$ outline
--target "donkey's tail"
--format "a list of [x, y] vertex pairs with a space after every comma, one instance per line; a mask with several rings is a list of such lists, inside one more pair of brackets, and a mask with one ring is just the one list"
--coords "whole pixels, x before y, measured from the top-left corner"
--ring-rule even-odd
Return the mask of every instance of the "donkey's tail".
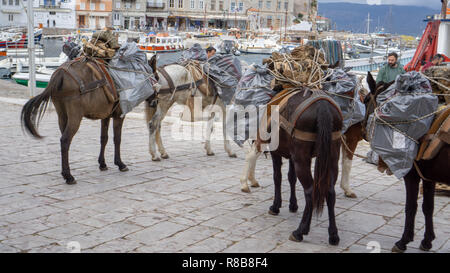
[[316, 151], [317, 154], [314, 175], [313, 196], [312, 195], [313, 203], [313, 209], [315, 209], [317, 214], [321, 214], [323, 210], [324, 204], [330, 187], [332, 172], [332, 160], [333, 156], [331, 155], [332, 141], [333, 119], [332, 113], [330, 110], [330, 104], [325, 101], [317, 101], [317, 128]]
[[63, 74], [63, 70], [56, 70], [52, 76], [46, 89], [40, 94], [32, 98], [23, 106], [21, 114], [21, 122], [22, 128], [25, 128], [27, 132], [36, 138], [42, 138], [42, 136], [37, 132], [37, 128], [41, 119], [47, 108], [50, 99], [53, 92], [57, 90], [62, 84]]

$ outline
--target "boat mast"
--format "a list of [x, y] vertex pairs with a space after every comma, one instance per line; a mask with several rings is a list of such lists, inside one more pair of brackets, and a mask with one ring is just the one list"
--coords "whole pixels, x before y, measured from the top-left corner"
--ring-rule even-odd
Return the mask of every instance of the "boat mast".
[[370, 34], [370, 21], [371, 21], [370, 17], [370, 13], [368, 13], [367, 26], [367, 34]]
[[33, 2], [32, 0], [28, 0], [27, 3], [27, 15], [28, 23], [27, 21], [28, 33], [28, 41], [29, 63], [29, 76], [28, 85], [30, 92], [30, 97], [34, 97], [35, 93], [36, 84], [35, 71], [35, 50], [34, 35], [34, 31], [33, 6]]

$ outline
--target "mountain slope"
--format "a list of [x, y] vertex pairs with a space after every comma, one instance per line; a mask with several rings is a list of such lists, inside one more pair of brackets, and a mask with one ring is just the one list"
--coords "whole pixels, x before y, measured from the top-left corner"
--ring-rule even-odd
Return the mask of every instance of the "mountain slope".
[[324, 16], [331, 19], [333, 30], [336, 22], [336, 30], [343, 30], [355, 32], [367, 32], [367, 21], [368, 13], [370, 13], [371, 22], [370, 23], [370, 31], [375, 32], [378, 28], [384, 27], [386, 32], [397, 34], [402, 34], [416, 36], [420, 36], [425, 28], [426, 24], [423, 20], [429, 15], [437, 14], [440, 11], [429, 8], [413, 6], [379, 5], [353, 4], [349, 3], [320, 3], [318, 9], [319, 15]]

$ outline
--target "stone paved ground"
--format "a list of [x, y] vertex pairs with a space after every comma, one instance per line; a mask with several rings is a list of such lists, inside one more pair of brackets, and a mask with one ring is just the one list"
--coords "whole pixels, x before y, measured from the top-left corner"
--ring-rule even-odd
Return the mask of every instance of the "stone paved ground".
[[[382, 252], [388, 252], [403, 230], [405, 190], [402, 182], [379, 173], [374, 166], [365, 163], [358, 159], [354, 160], [351, 184], [358, 195], [358, 199], [347, 199], [338, 186], [336, 204], [337, 224], [341, 241], [338, 247], [328, 245], [328, 223], [326, 213], [319, 218], [313, 217], [310, 234], [300, 243], [288, 241], [289, 233], [298, 227], [304, 204], [303, 189], [298, 185], [299, 213], [290, 213], [287, 207], [289, 195], [285, 163], [283, 182], [283, 206], [278, 216], [272, 216], [267, 213], [273, 197], [273, 189], [271, 161], [262, 157], [258, 160], [256, 176], [262, 186], [248, 194], [240, 192], [239, 178], [244, 162], [244, 153], [238, 146], [232, 145], [239, 158], [227, 158], [220, 141], [213, 141], [215, 157], [206, 157], [201, 140], [181, 140], [171, 136], [171, 124], [164, 123], [163, 135], [170, 158], [161, 162], [152, 162], [148, 153], [148, 134], [143, 120], [127, 118], [123, 129], [122, 159], [130, 168], [130, 172], [120, 173], [113, 164], [112, 131], [106, 157], [110, 170], [100, 173], [97, 164], [100, 130], [98, 121], [84, 120], [71, 146], [70, 157], [72, 173], [79, 183], [75, 185], [66, 185], [60, 175], [60, 158], [59, 135], [56, 116], [54, 110], [44, 117], [39, 130], [45, 139], [35, 140], [23, 134], [19, 121], [21, 106], [0, 102], [1, 115], [0, 126], [0, 252], [69, 252], [72, 245], [79, 243], [82, 252], [369, 252], [367, 242], [378, 241]], [[450, 209], [448, 197], [436, 197], [434, 222], [437, 237], [433, 244], [433, 252], [450, 252]], [[409, 245], [408, 252], [421, 252], [418, 247], [423, 235], [424, 219], [419, 207], [416, 223], [416, 240]], [[365, 154], [369, 145], [362, 143], [357, 150]]]

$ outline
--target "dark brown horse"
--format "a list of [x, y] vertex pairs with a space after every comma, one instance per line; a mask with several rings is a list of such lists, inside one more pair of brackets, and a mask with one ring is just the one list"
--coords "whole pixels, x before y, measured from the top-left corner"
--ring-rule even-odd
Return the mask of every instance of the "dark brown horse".
[[[290, 211], [295, 212], [298, 208], [295, 193], [295, 184], [298, 177], [304, 189], [306, 205], [299, 227], [291, 234], [290, 239], [298, 242], [303, 240], [303, 236], [309, 233], [312, 215], [314, 210], [318, 213], [322, 212], [325, 200], [327, 201], [329, 220], [329, 243], [336, 246], [339, 242], [339, 238], [335, 220], [334, 208], [336, 197], [334, 188], [338, 174], [338, 165], [340, 150], [340, 133], [342, 126], [342, 116], [338, 106], [333, 106], [327, 99], [322, 99], [312, 102], [298, 115], [300, 106], [310, 97], [311, 92], [317, 92], [305, 88], [290, 97], [286, 103], [286, 107], [280, 106], [280, 116], [291, 121], [294, 128], [290, 134], [282, 124], [279, 133], [279, 145], [277, 149], [271, 152], [274, 173], [275, 195], [273, 204], [269, 210], [270, 214], [277, 215], [281, 206], [281, 184], [282, 176], [281, 171], [282, 157], [290, 159], [288, 178], [291, 186]], [[316, 157], [314, 175], [311, 174], [312, 157]]]
[[[406, 187], [405, 224], [404, 231], [401, 240], [397, 241], [392, 249], [393, 252], [404, 252], [407, 248], [407, 244], [414, 239], [415, 216], [417, 211], [418, 202], [419, 184], [423, 180], [423, 201], [422, 208], [425, 218], [425, 228], [424, 239], [421, 241], [420, 248], [425, 251], [432, 249], [432, 242], [435, 238], [433, 227], [433, 222], [434, 200], [436, 181], [450, 185], [450, 144], [445, 144], [434, 158], [429, 160], [423, 160], [415, 161], [420, 172], [414, 167], [403, 178]], [[370, 72], [367, 79], [371, 93], [366, 101], [372, 101], [368, 104], [372, 105], [370, 109], [373, 113], [373, 109], [376, 104], [376, 97], [391, 85], [382, 83], [376, 84]], [[425, 180], [420, 177], [423, 176]]]
[[[80, 92], [82, 83], [76, 80], [78, 78], [85, 84], [91, 83], [99, 81], [98, 75], [96, 76], [91, 67], [87, 66], [85, 62], [73, 62], [70, 66], [70, 72], [66, 69], [57, 69], [51, 78], [47, 87], [42, 93], [31, 99], [23, 106], [21, 117], [22, 126], [34, 137], [41, 138], [37, 130], [38, 124], [48, 105], [50, 99], [51, 99], [58, 115], [58, 121], [60, 130], [62, 135], [60, 139], [61, 147], [62, 175], [68, 185], [77, 183], [70, 171], [69, 162], [69, 149], [72, 139], [78, 130], [83, 117], [96, 120], [101, 118], [101, 145], [100, 154], [98, 160], [100, 170], [107, 170], [107, 166], [104, 158], [105, 147], [108, 140], [108, 130], [111, 117], [113, 122], [115, 152], [114, 159], [114, 164], [117, 165], [120, 171], [128, 171], [127, 166], [122, 162], [120, 154], [121, 132], [124, 118], [120, 118], [122, 113], [118, 100], [112, 101], [107, 96], [104, 89], [94, 87], [85, 92]], [[153, 70], [156, 71], [156, 58], [154, 55], [149, 63]]]

